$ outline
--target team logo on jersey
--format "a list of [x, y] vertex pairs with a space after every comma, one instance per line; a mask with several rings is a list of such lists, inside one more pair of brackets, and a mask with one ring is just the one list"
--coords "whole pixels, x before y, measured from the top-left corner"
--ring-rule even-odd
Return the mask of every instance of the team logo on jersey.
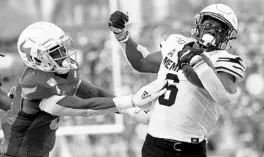
[[50, 86], [55, 87], [53, 86], [57, 85], [57, 83], [55, 79], [54, 78], [50, 78], [47, 82]]
[[176, 49], [174, 49], [168, 53], [168, 56], [173, 57], [173, 56], [176, 51]]

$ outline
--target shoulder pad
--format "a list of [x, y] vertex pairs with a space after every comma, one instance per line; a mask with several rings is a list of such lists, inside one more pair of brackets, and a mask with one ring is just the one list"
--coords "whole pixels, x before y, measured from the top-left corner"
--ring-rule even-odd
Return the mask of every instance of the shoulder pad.
[[22, 95], [24, 98], [33, 100], [36, 99], [42, 99], [48, 97], [52, 96], [50, 95], [58, 94], [56, 87], [57, 83], [55, 79], [48, 74], [50, 73], [44, 73], [40, 71], [35, 71], [35, 73], [24, 73], [23, 77], [21, 79], [19, 84], [20, 84], [22, 91]]
[[176, 42], [180, 44], [185, 44], [190, 42], [193, 41], [192, 39], [184, 36], [180, 34], [173, 34], [169, 35], [161, 44], [161, 47], [163, 47], [163, 45], [168, 45], [168, 43], [171, 44]]
[[246, 66], [245, 64], [239, 56], [231, 54], [226, 51], [222, 50], [224, 51], [219, 51], [219, 52], [216, 59], [215, 66], [217, 72], [224, 72], [228, 73], [232, 75], [236, 78], [236, 82], [239, 82], [243, 80], [245, 74]]
[[189, 38], [179, 34], [173, 34], [169, 35], [161, 44], [161, 47], [162, 53], [171, 52], [169, 51], [174, 50], [178, 51], [182, 49], [184, 45], [188, 43], [193, 41], [193, 39], [191, 38]]

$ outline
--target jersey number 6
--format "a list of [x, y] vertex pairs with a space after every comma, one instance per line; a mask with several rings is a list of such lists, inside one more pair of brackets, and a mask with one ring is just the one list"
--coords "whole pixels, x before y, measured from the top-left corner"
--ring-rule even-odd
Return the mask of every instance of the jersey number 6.
[[178, 76], [174, 74], [168, 73], [166, 76], [167, 81], [168, 79], [168, 84], [166, 85], [167, 91], [164, 95], [160, 96], [159, 99], [158, 98], [160, 104], [166, 106], [171, 106], [175, 103], [177, 92], [178, 94], [178, 89], [175, 84], [175, 83], [179, 83], [179, 81]]

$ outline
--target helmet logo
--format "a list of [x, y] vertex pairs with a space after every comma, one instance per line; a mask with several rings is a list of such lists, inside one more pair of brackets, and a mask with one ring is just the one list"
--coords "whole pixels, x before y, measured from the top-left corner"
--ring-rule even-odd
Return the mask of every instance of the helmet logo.
[[40, 50], [39, 50], [37, 46], [31, 39], [28, 39], [26, 40], [21, 43], [20, 48], [21, 52], [25, 53], [26, 55], [26, 56], [29, 60], [33, 60], [31, 59], [30, 59], [30, 55], [32, 56], [36, 56], [42, 51]]

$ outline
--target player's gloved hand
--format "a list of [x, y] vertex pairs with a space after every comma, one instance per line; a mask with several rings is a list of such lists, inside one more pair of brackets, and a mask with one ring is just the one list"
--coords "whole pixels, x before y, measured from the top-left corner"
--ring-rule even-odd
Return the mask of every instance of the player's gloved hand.
[[129, 33], [128, 32], [125, 28], [126, 24], [129, 20], [129, 19], [128, 15], [127, 15], [120, 11], [115, 11], [115, 12], [111, 14], [108, 22], [108, 25], [110, 29], [114, 34], [117, 40], [121, 42], [125, 42], [127, 41], [129, 37]]
[[167, 80], [155, 80], [149, 84], [144, 86], [137, 92], [132, 95], [132, 100], [133, 106], [140, 106], [138, 107], [145, 105], [149, 103], [160, 96], [164, 94], [167, 90], [165, 87], [167, 83]]
[[149, 122], [150, 117], [151, 113], [151, 110], [145, 109], [138, 107], [132, 107], [134, 108], [130, 108], [120, 111], [123, 115], [127, 115], [131, 117], [133, 119], [140, 123], [147, 125]]
[[197, 55], [199, 55], [203, 52], [205, 51], [203, 49], [199, 49], [193, 48], [193, 46], [194, 42], [191, 42], [187, 44], [183, 47], [183, 49], [178, 52], [178, 63], [179, 69], [182, 69], [183, 66], [187, 64], [188, 65], [190, 65], [190, 62], [193, 57]]

